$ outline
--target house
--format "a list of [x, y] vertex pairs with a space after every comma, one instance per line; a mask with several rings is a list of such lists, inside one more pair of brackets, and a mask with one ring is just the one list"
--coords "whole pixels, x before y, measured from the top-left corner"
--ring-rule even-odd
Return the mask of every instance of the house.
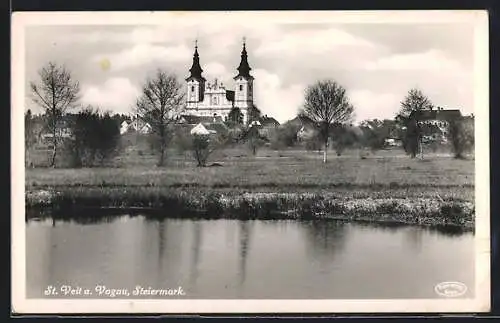
[[228, 132], [228, 129], [224, 124], [220, 123], [200, 123], [193, 127], [190, 131], [191, 134], [205, 135], [224, 134]]
[[280, 126], [280, 124], [277, 120], [272, 117], [268, 117], [266, 114], [265, 116], [261, 117], [259, 121], [261, 125], [259, 132], [262, 136], [269, 137], [270, 133], [276, 129]]
[[300, 141], [308, 140], [312, 138], [318, 134], [318, 129], [317, 123], [313, 121], [313, 120], [306, 116], [297, 116], [296, 118], [291, 120], [291, 123], [300, 125], [300, 128], [297, 133], [297, 139]]
[[457, 120], [461, 120], [463, 118], [460, 110], [456, 109], [444, 109], [438, 106], [437, 109], [432, 108], [428, 110], [424, 110], [414, 111], [410, 114], [410, 118], [415, 120], [422, 125], [426, 125], [435, 127], [440, 131], [430, 134], [428, 134], [423, 137], [424, 141], [434, 141], [438, 140], [442, 142], [446, 142], [448, 136], [450, 123]]
[[120, 129], [120, 134], [122, 134], [122, 135], [128, 131], [129, 127], [129, 123], [127, 121], [123, 121], [121, 124]]
[[[71, 132], [72, 125], [78, 114], [64, 114], [56, 123], [56, 137], [61, 138], [72, 138], [72, 130]], [[44, 127], [40, 135], [42, 142], [49, 143], [53, 137], [53, 132], [49, 129]]]
[[200, 123], [191, 129], [190, 134], [193, 135], [209, 135], [213, 133], [214, 132], [209, 131], [202, 123]]
[[384, 145], [388, 147], [398, 147], [402, 146], [402, 141], [400, 139], [396, 138], [387, 138], [385, 139], [384, 140]]
[[121, 123], [120, 128], [120, 132], [122, 135], [128, 132], [135, 131], [142, 134], [146, 134], [151, 133], [152, 129], [152, 126], [148, 123], [144, 121], [140, 118], [137, 116], [136, 116], [129, 118], [131, 119], [130, 123], [125, 120]]

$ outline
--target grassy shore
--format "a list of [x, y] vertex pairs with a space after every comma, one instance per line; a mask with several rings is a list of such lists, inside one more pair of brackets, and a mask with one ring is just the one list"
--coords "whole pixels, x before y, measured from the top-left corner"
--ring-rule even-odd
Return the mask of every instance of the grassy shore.
[[472, 228], [474, 224], [474, 160], [456, 160], [448, 156], [429, 155], [425, 160], [411, 159], [403, 155], [392, 152], [380, 152], [363, 160], [354, 154], [340, 157], [332, 156], [328, 164], [322, 164], [320, 155], [313, 152], [283, 152], [261, 151], [256, 157], [225, 153], [215, 159], [222, 167], [197, 168], [191, 161], [183, 156], [171, 156], [169, 165], [163, 168], [154, 167], [150, 156], [135, 157], [142, 162], [131, 163], [121, 167], [86, 169], [28, 169], [26, 173], [26, 200], [28, 208], [50, 207], [67, 213], [76, 206], [80, 208], [116, 208], [126, 210], [138, 209], [171, 217], [240, 218], [331, 218], [351, 220], [385, 221], [428, 225], [449, 224]]

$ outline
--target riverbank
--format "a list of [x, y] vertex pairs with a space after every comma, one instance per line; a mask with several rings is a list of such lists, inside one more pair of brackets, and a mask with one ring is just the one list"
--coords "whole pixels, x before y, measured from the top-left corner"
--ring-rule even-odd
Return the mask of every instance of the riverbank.
[[265, 152], [256, 157], [226, 156], [216, 160], [222, 167], [197, 167], [193, 164], [181, 162], [177, 155], [170, 156], [168, 166], [160, 168], [148, 164], [148, 159], [137, 159], [137, 164], [121, 167], [70, 169], [58, 168], [54, 169], [44, 168], [26, 169], [25, 187], [27, 207], [33, 209], [47, 208], [65, 216], [74, 215], [76, 209], [84, 210], [83, 214], [104, 214], [112, 212], [147, 212], [157, 217], [263, 219], [299, 219], [303, 218], [322, 219], [344, 219], [350, 221], [389, 222], [431, 225], [454, 225], [470, 228], [474, 228], [474, 161], [434, 155], [422, 160], [396, 155], [389, 150], [364, 159], [354, 156], [333, 157], [324, 165], [316, 153], [300, 152], [275, 153]]
[[423, 225], [452, 225], [470, 229], [474, 229], [474, 204], [468, 200], [443, 199], [428, 197], [403, 197], [403, 194], [393, 194], [397, 197], [390, 197], [390, 191], [385, 192], [386, 197], [374, 197], [359, 195], [357, 198], [345, 191], [334, 192], [294, 193], [272, 192], [262, 193], [250, 192], [186, 190], [149, 187], [135, 188], [70, 188], [63, 190], [31, 190], [26, 193], [26, 209], [48, 209], [61, 215], [88, 214], [89, 209], [102, 211], [95, 214], [111, 212], [141, 212], [158, 217], [228, 219], [330, 219], [371, 222], [388, 222]]

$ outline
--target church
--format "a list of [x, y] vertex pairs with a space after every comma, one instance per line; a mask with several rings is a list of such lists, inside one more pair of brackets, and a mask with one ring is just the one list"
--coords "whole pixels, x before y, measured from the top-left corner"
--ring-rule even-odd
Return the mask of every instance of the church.
[[200, 60], [197, 43], [195, 46], [192, 65], [189, 71], [190, 75], [186, 80], [187, 86], [186, 109], [186, 113], [191, 115], [207, 117], [216, 117], [225, 120], [233, 107], [239, 108], [243, 115], [243, 120], [246, 124], [248, 117], [248, 109], [253, 106], [253, 84], [254, 78], [250, 73], [251, 69], [249, 65], [245, 42], [243, 42], [243, 47], [237, 75], [233, 78], [234, 82], [234, 86], [233, 90], [227, 89], [225, 85], [216, 79], [212, 82], [208, 82], [202, 75], [203, 70], [200, 65]]

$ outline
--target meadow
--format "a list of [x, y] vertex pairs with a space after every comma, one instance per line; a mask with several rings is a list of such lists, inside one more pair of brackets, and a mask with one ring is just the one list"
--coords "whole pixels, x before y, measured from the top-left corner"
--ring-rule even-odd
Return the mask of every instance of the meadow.
[[87, 207], [168, 210], [178, 216], [268, 218], [323, 217], [428, 224], [453, 224], [471, 227], [474, 222], [474, 159], [458, 160], [445, 153], [426, 153], [423, 159], [411, 159], [399, 149], [383, 150], [368, 155], [356, 150], [347, 151], [340, 157], [331, 152], [327, 164], [322, 163], [322, 153], [295, 149], [278, 151], [261, 148], [254, 157], [243, 147], [236, 147], [218, 151], [210, 158], [211, 167], [198, 167], [188, 152], [168, 151], [168, 163], [163, 167], [155, 167], [156, 156], [146, 150], [141, 150], [134, 146], [130, 146], [107, 167], [73, 169], [69, 168], [26, 168], [27, 207], [54, 205], [65, 210], [71, 206]]

